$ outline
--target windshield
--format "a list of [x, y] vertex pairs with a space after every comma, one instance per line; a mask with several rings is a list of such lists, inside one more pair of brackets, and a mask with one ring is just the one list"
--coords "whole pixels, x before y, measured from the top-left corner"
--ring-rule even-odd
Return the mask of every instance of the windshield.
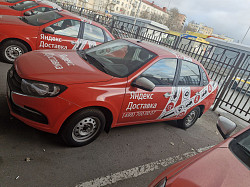
[[[97, 67], [97, 68], [101, 66], [103, 68], [98, 68], [109, 74], [116, 77], [125, 77], [131, 74], [137, 70], [156, 56], [154, 53], [144, 48], [129, 42], [125, 40], [114, 40], [116, 41], [111, 41], [100, 45], [90, 49], [86, 50], [86, 53], [82, 53], [80, 50], [78, 53], [83, 58]], [[94, 65], [97, 64], [99, 65]]]
[[34, 7], [38, 5], [36, 2], [32, 1], [26, 1], [19, 3], [13, 6], [11, 6], [9, 7], [15, 10], [20, 11], [21, 11]]
[[15, 3], [20, 1], [22, 0], [5, 0], [10, 3]]
[[26, 16], [19, 18], [23, 21], [28, 24], [36, 26], [40, 26], [45, 24], [49, 22], [57, 19], [62, 17], [62, 16], [54, 11], [52, 11], [45, 13], [41, 14], [37, 14], [32, 16]]
[[229, 147], [232, 152], [249, 168], [250, 168], [250, 129], [241, 134], [231, 141]]

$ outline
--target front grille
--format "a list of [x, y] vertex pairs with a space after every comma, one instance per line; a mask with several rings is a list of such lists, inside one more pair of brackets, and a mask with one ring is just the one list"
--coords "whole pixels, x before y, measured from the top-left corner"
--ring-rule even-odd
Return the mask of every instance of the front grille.
[[11, 90], [19, 93], [23, 93], [21, 89], [21, 83], [22, 79], [17, 73], [13, 65], [9, 71], [8, 70], [7, 78], [8, 84]]
[[44, 124], [48, 124], [48, 120], [46, 116], [39, 112], [29, 107], [24, 106], [24, 108], [21, 107], [17, 105], [13, 102], [11, 98], [9, 98], [9, 102], [11, 106], [12, 111], [17, 114], [23, 117], [36, 122]]
[[[38, 111], [26, 106], [22, 107], [19, 106], [15, 104], [12, 100], [11, 95], [8, 99], [12, 110], [13, 112], [21, 116], [30, 120], [44, 124], [48, 124], [48, 120], [46, 116]], [[7, 75], [7, 80], [10, 91], [13, 91], [19, 93], [23, 93], [21, 89], [21, 83], [22, 79], [17, 73], [14, 67], [15, 66], [12, 66]]]

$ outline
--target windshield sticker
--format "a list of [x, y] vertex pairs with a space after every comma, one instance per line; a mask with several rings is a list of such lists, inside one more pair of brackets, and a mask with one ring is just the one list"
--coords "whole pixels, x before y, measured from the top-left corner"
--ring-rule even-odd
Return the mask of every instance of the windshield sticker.
[[75, 64], [70, 60], [66, 54], [60, 54], [59, 57], [69, 66], [74, 66]]
[[75, 50], [83, 50], [85, 47], [90, 48], [91, 48], [97, 45], [95, 41], [91, 41], [83, 39], [79, 39], [75, 42], [76, 41], [73, 41], [70, 43], [74, 45], [72, 49]]
[[[164, 119], [174, 117], [181, 117], [186, 115], [187, 110], [196, 105], [202, 101], [212, 93], [217, 87], [217, 83], [213, 82], [211, 82], [206, 86], [199, 92], [197, 92], [192, 98], [191, 95], [191, 91], [190, 87], [174, 88], [172, 88], [171, 96], [169, 100], [161, 114], [157, 119]], [[180, 97], [181, 97], [181, 102], [177, 107], [176, 105]], [[168, 94], [170, 93], [165, 93]]]
[[58, 61], [56, 58], [54, 53], [43, 53], [49, 60], [53, 65], [54, 65], [55, 69], [63, 69], [63, 67]]
[[88, 19], [81, 17], [80, 16], [81, 20], [82, 21], [86, 23], [92, 24], [92, 21]]

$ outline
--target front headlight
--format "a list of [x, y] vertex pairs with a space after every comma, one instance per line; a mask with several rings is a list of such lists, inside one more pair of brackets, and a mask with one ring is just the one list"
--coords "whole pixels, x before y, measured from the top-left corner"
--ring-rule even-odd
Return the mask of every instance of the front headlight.
[[21, 88], [24, 94], [32, 96], [41, 97], [53, 97], [58, 95], [63, 92], [66, 88], [65, 86], [56, 84], [50, 83], [41, 82], [28, 80], [22, 79], [21, 86]]

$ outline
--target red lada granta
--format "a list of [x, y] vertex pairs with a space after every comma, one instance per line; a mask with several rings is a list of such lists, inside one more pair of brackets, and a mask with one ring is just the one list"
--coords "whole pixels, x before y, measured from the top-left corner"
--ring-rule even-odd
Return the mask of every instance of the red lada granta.
[[[25, 1], [28, 1], [26, 0], [0, 0], [0, 5], [7, 5], [12, 6]], [[36, 1], [34, 0], [28, 0], [29, 1]]]
[[0, 57], [2, 57], [4, 61], [11, 63], [19, 56], [24, 53], [32, 50], [43, 49], [85, 49], [114, 39], [110, 32], [104, 27], [97, 23], [82, 17], [77, 16], [65, 10], [60, 11], [52, 11], [41, 14], [30, 16], [21, 17], [11, 16], [0, 16]]
[[250, 126], [247, 127], [240, 132], [230, 137], [229, 136], [233, 131], [236, 127], [236, 124], [224, 117], [220, 116], [217, 123], [217, 127], [219, 131], [225, 140], [219, 144], [208, 150], [198, 154], [186, 160], [174, 164], [168, 168], [157, 177], [148, 187], [198, 187], [202, 186], [207, 187], [250, 187], [250, 179], [249, 181], [250, 173], [249, 171], [250, 167]]
[[62, 8], [56, 4], [49, 1], [43, 0], [45, 1], [39, 0], [35, 0], [33, 1], [23, 1], [14, 5], [11, 6], [3, 5], [0, 4], [0, 15], [7, 15], [20, 16], [24, 16], [24, 15], [28, 16], [33, 15], [39, 13], [45, 12], [53, 10], [62, 10]]
[[178, 120], [178, 124], [185, 129], [191, 127], [202, 114], [208, 110], [213, 103], [217, 92], [217, 84], [210, 80], [203, 66], [192, 58], [167, 48], [149, 42], [132, 39], [120, 39], [105, 43], [90, 49], [77, 51], [67, 50], [42, 50], [29, 52], [17, 58], [13, 67], [9, 70], [7, 78], [8, 82], [8, 101], [11, 114], [25, 123], [37, 129], [56, 134], [60, 133], [67, 145], [78, 146], [85, 145], [95, 140], [103, 129], [107, 131], [114, 127], [136, 124], [170, 120]]

